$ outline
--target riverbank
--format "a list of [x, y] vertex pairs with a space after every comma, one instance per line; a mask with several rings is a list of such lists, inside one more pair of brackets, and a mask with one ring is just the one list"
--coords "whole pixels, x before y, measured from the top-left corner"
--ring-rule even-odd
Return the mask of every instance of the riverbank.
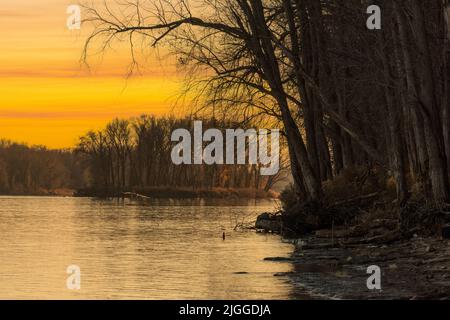
[[163, 187], [143, 188], [145, 189], [136, 188], [131, 191], [110, 191], [88, 188], [75, 190], [66, 188], [47, 190], [42, 189], [31, 192], [8, 192], [0, 194], [4, 196], [59, 196], [66, 197], [70, 196], [79, 197], [110, 198], [116, 198], [153, 199], [205, 199], [276, 199], [280, 196], [277, 192], [252, 189], [219, 188], [205, 189], [177, 188]]
[[[446, 239], [414, 237], [412, 239], [382, 244], [366, 244], [363, 237], [343, 240], [333, 240], [314, 236], [310, 236], [299, 240], [295, 240], [296, 248], [291, 257], [282, 261], [293, 263], [293, 272], [275, 274], [285, 278], [292, 284], [297, 295], [319, 299], [450, 299], [450, 240]], [[381, 274], [381, 290], [369, 290], [366, 284], [368, 277], [367, 268], [372, 265], [380, 266]], [[278, 260], [269, 258], [268, 260]]]
[[[281, 195], [283, 210], [273, 214], [266, 213], [259, 215], [254, 227], [265, 231], [281, 233], [285, 238], [298, 240], [286, 240], [295, 244], [295, 250], [290, 258], [274, 258], [269, 260], [290, 262], [293, 266], [292, 272], [277, 275], [286, 278], [292, 285], [297, 296], [324, 299], [450, 299], [450, 204], [439, 209], [424, 199], [422, 193], [412, 189], [408, 201], [398, 204], [394, 192], [389, 188], [384, 189], [381, 183], [365, 183], [358, 186], [346, 177], [340, 177], [326, 184], [326, 195], [322, 206], [315, 206], [306, 202], [299, 202], [287, 192]], [[368, 273], [368, 266], [378, 266], [381, 271], [381, 290], [368, 290], [367, 280], [374, 273]]]
[[50, 197], [73, 197], [77, 190], [65, 188], [58, 188], [60, 189], [55, 189], [49, 190], [41, 189], [33, 191], [13, 192], [4, 192], [0, 193], [0, 196], [29, 196]]
[[[285, 278], [294, 288], [295, 296], [317, 299], [450, 299], [450, 240], [445, 232], [439, 235], [440, 225], [436, 227], [436, 232], [424, 232], [431, 229], [422, 219], [423, 228], [405, 226], [405, 220], [398, 217], [392, 217], [393, 213], [388, 211], [377, 211], [378, 217], [373, 211], [356, 218], [351, 223], [318, 230], [300, 236], [295, 240], [284, 240], [295, 244], [295, 250], [289, 258], [268, 258], [267, 260], [287, 262], [293, 264], [293, 272], [276, 274]], [[368, 266], [379, 266], [381, 273], [381, 290], [368, 290], [367, 281], [372, 274], [368, 272]], [[279, 219], [280, 215], [271, 216], [273, 222]]]
[[73, 195], [77, 197], [96, 197], [103, 198], [114, 197], [118, 198], [123, 197], [133, 197], [142, 199], [149, 198], [154, 198], [163, 199], [167, 198], [178, 199], [193, 199], [200, 198], [223, 199], [273, 199], [278, 198], [279, 194], [271, 190], [267, 191], [254, 189], [217, 188], [203, 189], [181, 188], [165, 187], [149, 187], [147, 188], [133, 188], [132, 190], [122, 191], [111, 191], [95, 189], [83, 189], [77, 190]]

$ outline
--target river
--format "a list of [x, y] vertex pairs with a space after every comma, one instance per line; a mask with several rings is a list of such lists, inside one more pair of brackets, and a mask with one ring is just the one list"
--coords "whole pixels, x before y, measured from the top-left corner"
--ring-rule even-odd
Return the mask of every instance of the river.
[[[292, 289], [285, 278], [273, 276], [278, 272], [289, 272], [293, 267], [287, 263], [264, 261], [265, 257], [288, 256], [293, 249], [291, 245], [281, 242], [277, 236], [245, 231], [233, 231], [237, 223], [254, 219], [261, 212], [274, 210], [275, 203], [267, 200], [249, 201], [230, 204], [219, 200], [199, 201], [154, 200], [148, 203], [141, 203], [128, 200], [100, 200], [88, 198], [54, 197], [12, 197], [2, 196], [0, 200], [0, 299], [288, 299], [292, 297]], [[68, 265], [75, 265], [80, 268], [81, 289], [71, 290], [67, 288], [66, 279], [70, 276], [66, 273]], [[221, 239], [224, 231], [227, 239]]]

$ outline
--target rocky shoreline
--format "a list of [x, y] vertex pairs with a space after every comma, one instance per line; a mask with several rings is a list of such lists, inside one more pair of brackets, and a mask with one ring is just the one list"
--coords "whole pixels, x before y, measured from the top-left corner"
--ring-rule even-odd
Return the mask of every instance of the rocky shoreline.
[[[288, 273], [281, 273], [274, 275], [284, 278], [291, 283], [294, 289], [294, 298], [327, 299], [450, 299], [450, 240], [446, 239], [414, 237], [412, 239], [382, 244], [364, 244], [362, 239], [353, 239], [353, 245], [345, 244], [341, 242], [315, 236], [309, 236], [303, 239], [293, 240], [286, 240], [295, 244], [295, 250], [290, 258], [267, 258], [267, 260], [293, 263], [293, 271]], [[367, 274], [367, 268], [372, 265], [377, 265], [381, 271], [381, 290], [369, 290], [366, 283], [371, 274]]]
[[[286, 259], [276, 258], [268, 258], [267, 260], [290, 262], [293, 266], [293, 272], [276, 275], [286, 278], [294, 287], [294, 297], [326, 299], [450, 299], [450, 206], [445, 206], [441, 209], [430, 207], [423, 201], [412, 199], [407, 203], [399, 206], [388, 197], [375, 193], [358, 196], [344, 202], [336, 201], [331, 206], [314, 209], [302, 204], [296, 204], [283, 211], [272, 214], [266, 213], [259, 215], [255, 223], [256, 230], [279, 233], [295, 245], [295, 249], [291, 257]], [[367, 269], [373, 265], [380, 273], [381, 289], [368, 289], [367, 281], [374, 273]]]

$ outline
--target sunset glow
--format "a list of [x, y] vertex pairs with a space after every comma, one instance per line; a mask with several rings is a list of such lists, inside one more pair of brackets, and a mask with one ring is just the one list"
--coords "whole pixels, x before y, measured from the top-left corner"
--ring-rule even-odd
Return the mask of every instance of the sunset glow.
[[90, 58], [90, 70], [80, 62], [86, 30], [68, 30], [66, 26], [67, 15], [65, 10], [72, 2], [68, 0], [17, 0], [13, 2], [2, 3], [0, 7], [0, 83], [0, 137], [30, 144], [45, 145], [52, 148], [71, 147], [76, 143], [77, 138], [88, 130], [100, 128], [113, 118], [137, 116], [143, 113], [164, 114], [169, 112], [180, 87], [180, 79], [175, 76], [173, 65], [162, 65], [156, 58], [156, 53], [146, 61], [144, 71], [138, 76], [127, 78], [130, 61], [128, 46], [118, 44], [114, 49], [102, 56], [94, 56]]

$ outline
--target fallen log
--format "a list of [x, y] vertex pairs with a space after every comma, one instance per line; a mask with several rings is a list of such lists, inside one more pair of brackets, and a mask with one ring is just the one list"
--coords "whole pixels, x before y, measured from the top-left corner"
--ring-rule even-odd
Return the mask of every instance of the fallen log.
[[353, 205], [353, 204], [362, 202], [363, 201], [367, 201], [372, 200], [378, 197], [380, 193], [379, 192], [375, 192], [373, 193], [356, 197], [349, 199], [339, 201], [329, 204], [329, 207], [337, 207], [349, 205]]
[[150, 200], [151, 198], [147, 196], [132, 192], [123, 192], [122, 195], [122, 197], [126, 198], [137, 199], [146, 200]]
[[398, 240], [401, 238], [401, 234], [398, 230], [394, 230], [387, 233], [386, 234], [378, 235], [372, 237], [368, 237], [355, 239], [349, 239], [341, 243], [344, 245], [367, 244], [385, 244], [393, 242]]

